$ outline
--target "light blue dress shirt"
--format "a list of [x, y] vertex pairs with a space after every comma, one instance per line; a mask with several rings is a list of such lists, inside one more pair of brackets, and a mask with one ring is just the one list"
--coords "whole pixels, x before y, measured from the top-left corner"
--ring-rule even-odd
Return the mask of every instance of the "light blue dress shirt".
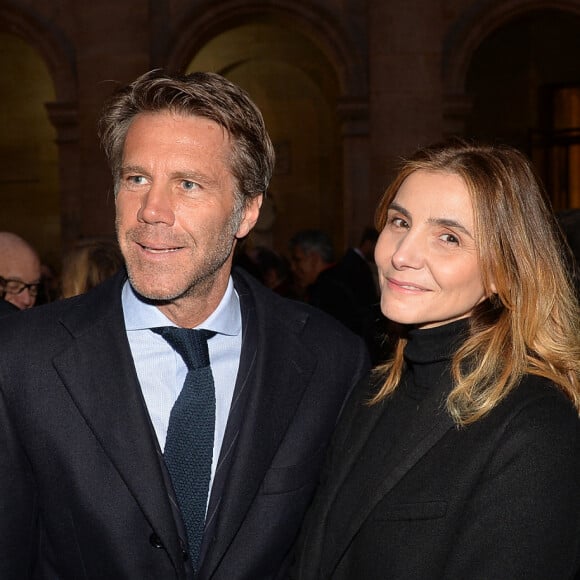
[[[145, 402], [161, 449], [164, 449], [170, 413], [183, 385], [188, 369], [180, 355], [176, 353], [164, 338], [149, 329], [164, 326], [176, 326], [155, 306], [142, 301], [127, 280], [122, 291], [122, 304], [128, 339]], [[208, 342], [209, 357], [215, 384], [216, 400], [216, 419], [210, 489], [213, 481], [230, 409], [238, 370], [241, 349], [242, 327], [239, 299], [230, 276], [226, 291], [216, 310], [198, 327], [217, 332]]]

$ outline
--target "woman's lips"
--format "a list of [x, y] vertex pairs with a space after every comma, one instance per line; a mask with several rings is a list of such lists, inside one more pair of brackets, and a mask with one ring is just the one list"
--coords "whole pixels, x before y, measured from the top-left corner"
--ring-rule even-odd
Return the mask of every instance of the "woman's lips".
[[430, 290], [423, 286], [410, 282], [387, 277], [387, 282], [390, 288], [397, 291], [402, 291], [406, 292], [417, 293], [427, 292]]

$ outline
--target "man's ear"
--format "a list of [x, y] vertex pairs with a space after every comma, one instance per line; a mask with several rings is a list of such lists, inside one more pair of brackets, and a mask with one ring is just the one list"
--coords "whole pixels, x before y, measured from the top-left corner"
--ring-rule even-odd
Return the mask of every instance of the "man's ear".
[[241, 239], [248, 235], [248, 234], [255, 225], [258, 219], [263, 199], [263, 195], [261, 194], [245, 201], [243, 212], [243, 217], [236, 234], [236, 238]]

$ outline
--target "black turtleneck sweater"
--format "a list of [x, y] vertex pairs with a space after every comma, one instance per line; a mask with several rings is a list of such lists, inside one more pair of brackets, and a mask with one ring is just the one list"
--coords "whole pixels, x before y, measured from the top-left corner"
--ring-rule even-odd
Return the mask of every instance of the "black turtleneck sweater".
[[461, 319], [441, 326], [427, 329], [413, 329], [408, 332], [408, 341], [404, 353], [406, 367], [399, 388], [407, 396], [420, 401], [426, 398], [435, 391], [441, 396], [445, 396], [450, 392], [452, 385], [450, 370], [452, 356], [465, 338], [467, 333], [468, 319]]
[[[419, 426], [418, 421], [424, 421], [426, 416], [435, 419], [436, 415], [444, 412], [445, 400], [452, 387], [450, 369], [451, 357], [465, 336], [468, 324], [466, 318], [445, 325], [424, 330], [413, 329], [408, 332], [408, 341], [405, 351], [405, 368], [399, 387], [386, 399], [377, 405], [382, 408], [382, 416], [369, 434], [367, 442], [360, 452], [341, 493], [346, 495], [351, 494], [370, 493], [366, 467], [370, 464], [387, 464], [393, 452], [399, 453], [407, 446], [412, 434]], [[339, 529], [356, 514], [335, 511], [330, 514], [328, 525]]]
[[[427, 329], [411, 329], [408, 333], [408, 342], [404, 352], [405, 366], [400, 384], [391, 396], [379, 404], [384, 408], [382, 417], [368, 440], [382, 440], [383, 456], [374, 460], [387, 461], [391, 449], [403, 445], [415, 428], [417, 420], [424, 420], [426, 415], [434, 417], [444, 411], [446, 399], [453, 386], [451, 374], [451, 362], [453, 355], [466, 336], [468, 325], [468, 319], [462, 319], [444, 325]], [[367, 462], [370, 458], [363, 452], [360, 458], [361, 464]], [[376, 446], [371, 444], [367, 448], [376, 450]]]
[[431, 329], [409, 331], [405, 353], [405, 367], [400, 386], [381, 403], [368, 407], [369, 385], [361, 383], [348, 404], [336, 432], [321, 485], [307, 517], [297, 549], [297, 580], [404, 580], [418, 578], [488, 580], [492, 578], [522, 578], [538, 580], [549, 578], [571, 578], [580, 564], [580, 422], [576, 411], [548, 380], [532, 375], [524, 377], [518, 387], [484, 418], [464, 428], [455, 427], [444, 405], [453, 384], [450, 369], [452, 355], [466, 338], [468, 320], [464, 319]]

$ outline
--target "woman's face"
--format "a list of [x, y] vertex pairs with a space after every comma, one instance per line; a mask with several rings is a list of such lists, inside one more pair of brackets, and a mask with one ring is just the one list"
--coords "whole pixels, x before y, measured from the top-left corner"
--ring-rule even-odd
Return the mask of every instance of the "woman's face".
[[387, 318], [397, 323], [415, 325], [421, 328], [429, 328], [469, 316], [475, 306], [486, 298], [476, 251], [473, 209], [469, 193], [463, 180], [456, 174], [418, 170], [406, 178], [389, 207], [386, 225], [380, 235], [375, 251], [375, 259], [378, 267], [381, 292], [381, 310]]

